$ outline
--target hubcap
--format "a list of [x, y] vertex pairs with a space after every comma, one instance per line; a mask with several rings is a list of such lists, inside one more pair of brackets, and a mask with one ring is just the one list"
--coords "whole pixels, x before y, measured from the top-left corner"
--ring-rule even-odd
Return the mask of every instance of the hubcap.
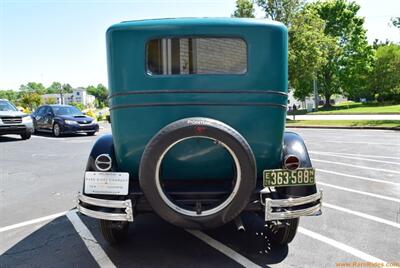
[[54, 125], [54, 132], [55, 136], [59, 136], [60, 130], [58, 125], [56, 125], [58, 124]]

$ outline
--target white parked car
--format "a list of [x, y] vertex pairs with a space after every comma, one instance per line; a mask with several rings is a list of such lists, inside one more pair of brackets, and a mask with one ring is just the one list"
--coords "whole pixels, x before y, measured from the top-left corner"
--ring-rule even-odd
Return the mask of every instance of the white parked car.
[[0, 135], [13, 134], [20, 135], [22, 139], [29, 139], [33, 131], [33, 124], [30, 115], [24, 113], [20, 111], [9, 101], [4, 99], [0, 99]]

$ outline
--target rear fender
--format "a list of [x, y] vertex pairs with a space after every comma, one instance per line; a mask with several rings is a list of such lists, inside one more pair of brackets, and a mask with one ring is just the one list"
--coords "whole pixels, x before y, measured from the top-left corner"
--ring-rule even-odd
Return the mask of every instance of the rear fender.
[[87, 164], [86, 169], [86, 171], [95, 171], [97, 170], [95, 166], [95, 160], [99, 155], [103, 154], [107, 154], [111, 157], [112, 161], [112, 167], [111, 171], [116, 171], [118, 170], [117, 163], [115, 157], [114, 147], [113, 142], [112, 136], [113, 135], [109, 134], [108, 135], [104, 135], [99, 138], [98, 138], [91, 151], [90, 154]]
[[[286, 156], [293, 155], [297, 156], [300, 160], [300, 168], [313, 167], [304, 141], [300, 135], [296, 133], [292, 132], [284, 132], [284, 142], [282, 156], [282, 163]], [[277, 191], [283, 198], [294, 197], [299, 197], [311, 195], [316, 193], [317, 189], [315, 185], [310, 186], [306, 186], [284, 187], [277, 187]]]

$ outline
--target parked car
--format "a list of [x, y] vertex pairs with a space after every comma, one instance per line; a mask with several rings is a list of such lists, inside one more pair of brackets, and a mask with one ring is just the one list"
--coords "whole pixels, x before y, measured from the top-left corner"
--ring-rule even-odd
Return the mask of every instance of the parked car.
[[67, 105], [43, 105], [38, 108], [32, 115], [33, 123], [35, 132], [45, 132], [52, 133], [56, 138], [64, 134], [72, 134], [85, 133], [88, 135], [94, 135], [99, 130], [99, 126], [94, 119], [84, 114], [77, 108], [73, 106]]
[[32, 121], [30, 116], [20, 111], [9, 101], [4, 99], [0, 99], [0, 135], [12, 134], [16, 134], [21, 136], [21, 138], [25, 140], [30, 138], [33, 131], [33, 126]]
[[315, 172], [303, 140], [298, 134], [285, 131], [288, 92], [288, 36], [287, 29], [283, 24], [262, 20], [240, 19], [194, 19], [183, 18], [177, 19], [148, 20], [124, 22], [113, 26], [107, 30], [107, 41], [110, 113], [113, 134], [100, 137], [93, 147], [88, 160], [82, 191], [78, 197], [78, 210], [85, 215], [100, 219], [100, 227], [105, 239], [111, 243], [117, 243], [126, 238], [129, 224], [146, 212], [154, 212], [170, 223], [183, 228], [196, 229], [215, 228], [234, 221], [239, 229], [243, 229], [241, 214], [248, 211], [265, 221], [265, 227], [271, 238], [282, 244], [288, 244], [295, 236], [300, 216], [320, 215], [322, 194], [315, 186]]

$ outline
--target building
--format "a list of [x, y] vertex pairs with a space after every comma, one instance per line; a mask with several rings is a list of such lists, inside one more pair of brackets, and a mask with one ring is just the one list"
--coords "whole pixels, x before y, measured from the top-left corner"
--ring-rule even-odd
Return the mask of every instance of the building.
[[83, 105], [86, 107], [92, 107], [94, 106], [95, 98], [93, 95], [87, 94], [87, 92], [85, 88], [79, 87], [80, 88], [73, 89], [72, 93], [56, 94], [46, 94], [42, 95], [42, 97], [45, 102], [49, 102], [51, 98], [52, 99], [54, 100], [56, 104], [65, 104], [67, 105], [71, 103], [71, 102], [84, 104]]
[[[315, 101], [314, 95], [309, 95], [311, 96], [306, 97], [304, 101], [299, 100], [294, 97], [294, 89], [290, 89], [288, 95], [288, 107], [293, 107], [293, 104], [295, 104], [298, 110], [299, 109], [308, 109], [306, 110], [311, 111], [316, 108], [315, 107]], [[338, 94], [333, 94], [329, 102], [333, 105], [342, 103], [348, 101], [348, 99], [342, 95]], [[325, 101], [324, 99], [319, 98], [318, 102], [319, 104], [320, 105], [324, 105]]]

